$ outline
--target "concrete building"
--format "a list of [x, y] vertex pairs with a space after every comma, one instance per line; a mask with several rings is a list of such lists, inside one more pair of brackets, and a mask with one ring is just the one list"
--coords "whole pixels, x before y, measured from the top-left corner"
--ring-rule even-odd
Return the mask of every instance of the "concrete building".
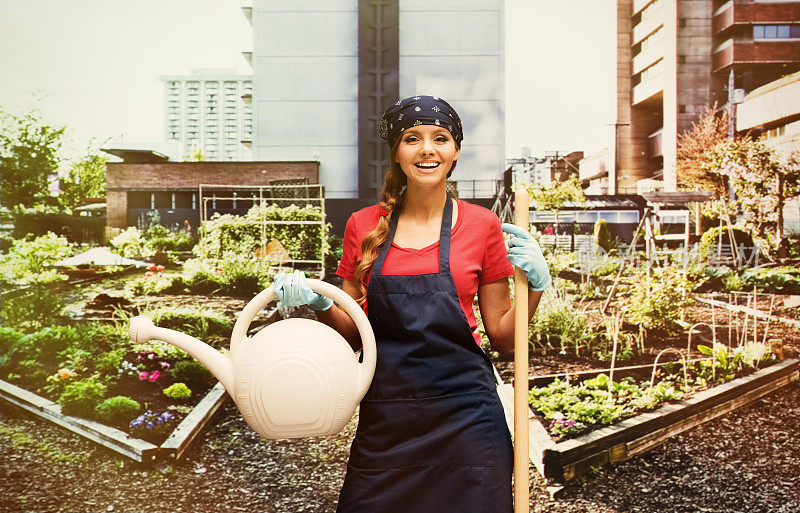
[[459, 187], [493, 194], [496, 186], [476, 187], [475, 180], [499, 181], [504, 169], [504, 96], [503, 0], [402, 0], [398, 1], [376, 0], [255, 0], [243, 10], [253, 26], [253, 50], [245, 54], [253, 65], [254, 158], [261, 160], [315, 160], [320, 162], [320, 182], [325, 186], [327, 198], [351, 198], [374, 202], [389, 160], [385, 142], [378, 137], [377, 125], [385, 108], [399, 98], [419, 94], [438, 95], [448, 100], [461, 115], [465, 130], [464, 145], [454, 177]]
[[515, 176], [514, 182], [528, 182], [546, 187], [557, 181], [566, 181], [571, 176], [579, 176], [579, 169], [578, 165], [584, 155], [582, 151], [563, 152], [555, 151], [547, 152], [541, 157], [530, 156], [530, 148], [524, 147], [522, 151], [522, 157], [506, 159], [507, 166]]
[[253, 116], [251, 107], [246, 101], [252, 93], [252, 83], [250, 77], [236, 74], [235, 70], [193, 70], [190, 75], [160, 77], [165, 86], [166, 140], [180, 143], [181, 159], [200, 149], [207, 161], [234, 161], [253, 160], [250, 149], [253, 131]]
[[703, 110], [715, 103], [724, 107], [735, 89], [743, 89], [744, 93], [786, 74], [800, 70], [800, 1], [751, 0], [617, 0], [617, 119], [613, 149], [615, 166], [609, 169], [609, 193], [633, 193], [656, 189], [676, 190], [676, 157], [677, 135], [688, 129]]

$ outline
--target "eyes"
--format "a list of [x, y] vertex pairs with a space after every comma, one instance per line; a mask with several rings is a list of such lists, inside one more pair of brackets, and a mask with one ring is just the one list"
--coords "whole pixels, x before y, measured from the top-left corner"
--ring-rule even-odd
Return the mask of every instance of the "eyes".
[[[437, 143], [448, 143], [451, 139], [449, 136], [443, 133], [439, 133], [441, 134], [437, 134], [433, 137], [433, 141]], [[420, 141], [420, 139], [417, 135], [407, 134], [401, 141], [407, 144], [412, 144]]]

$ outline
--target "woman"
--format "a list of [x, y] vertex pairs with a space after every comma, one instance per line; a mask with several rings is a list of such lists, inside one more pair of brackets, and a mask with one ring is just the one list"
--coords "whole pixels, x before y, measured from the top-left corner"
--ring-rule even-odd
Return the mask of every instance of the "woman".
[[[373, 382], [360, 407], [359, 427], [351, 448], [347, 472], [337, 511], [349, 513], [410, 512], [511, 512], [511, 482], [513, 459], [511, 442], [489, 360], [481, 349], [471, 302], [477, 292], [485, 331], [493, 348], [502, 352], [512, 351], [514, 322], [507, 277], [513, 273], [512, 263], [525, 271], [529, 279], [529, 316], [533, 314], [550, 277], [537, 242], [525, 231], [509, 224], [502, 227], [513, 235], [507, 255], [498, 218], [486, 209], [447, 197], [446, 182], [456, 165], [463, 137], [460, 119], [449, 103], [436, 97], [418, 96], [401, 100], [387, 110], [381, 122], [381, 135], [391, 147], [391, 167], [386, 175], [380, 204], [355, 212], [348, 221], [345, 232], [343, 256], [337, 272], [343, 279], [343, 289], [365, 307], [377, 341], [377, 364]], [[289, 305], [309, 304], [320, 320], [340, 332], [356, 350], [360, 347], [359, 335], [350, 317], [329, 299], [310, 290], [301, 271], [275, 277], [275, 291], [279, 301]]]

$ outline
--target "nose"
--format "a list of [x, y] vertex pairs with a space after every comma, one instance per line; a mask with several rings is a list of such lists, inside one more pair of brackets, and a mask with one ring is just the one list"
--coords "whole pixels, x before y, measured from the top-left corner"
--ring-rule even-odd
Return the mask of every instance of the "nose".
[[434, 148], [432, 142], [432, 140], [428, 138], [424, 138], [420, 151], [421, 155], [430, 155], [434, 154]]

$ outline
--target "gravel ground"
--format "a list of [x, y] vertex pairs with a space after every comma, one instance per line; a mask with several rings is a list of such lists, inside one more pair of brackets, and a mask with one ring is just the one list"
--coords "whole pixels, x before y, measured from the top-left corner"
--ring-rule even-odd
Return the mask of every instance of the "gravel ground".
[[[223, 409], [213, 426], [198, 439], [182, 460], [160, 468], [138, 464], [0, 400], [0, 513], [33, 512], [216, 512], [221, 510], [272, 513], [333, 512], [344, 475], [349, 446], [355, 431], [356, 418], [337, 436], [289, 441], [265, 441], [250, 430], [230, 403]], [[550, 486], [533, 470], [531, 476], [531, 511], [616, 513], [631, 512], [733, 512], [800, 513], [800, 384], [795, 382], [752, 404], [678, 436], [641, 457], [604, 468], [563, 488]], [[775, 333], [785, 336], [790, 356], [798, 356], [798, 331], [775, 326]]]
[[[0, 402], [0, 512], [213, 512], [218, 511], [277, 512], [333, 512], [344, 474], [349, 444], [354, 433], [355, 420], [338, 436], [292, 441], [265, 441], [249, 430], [232, 406], [226, 406], [218, 421], [178, 463], [159, 469], [134, 463], [5, 402]], [[681, 435], [641, 457], [599, 470], [593, 475], [556, 491], [537, 474], [531, 474], [531, 511], [619, 513], [624, 512], [749, 512], [792, 513], [800, 511], [800, 449], [797, 442], [800, 429], [800, 386], [796, 382], [743, 409], [724, 416]]]

